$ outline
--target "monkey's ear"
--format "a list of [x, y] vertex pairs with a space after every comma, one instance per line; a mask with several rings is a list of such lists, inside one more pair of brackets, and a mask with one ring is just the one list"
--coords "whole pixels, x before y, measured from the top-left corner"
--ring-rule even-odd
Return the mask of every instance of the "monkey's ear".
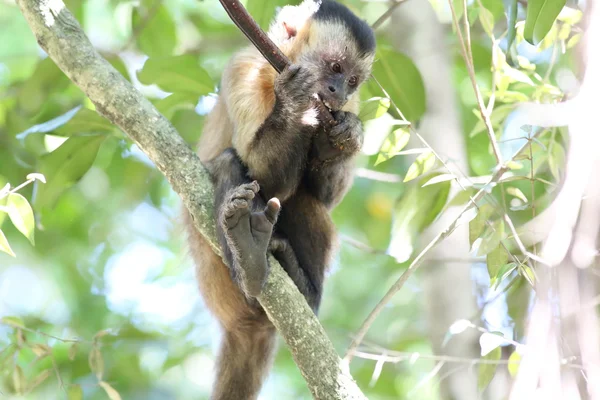
[[297, 34], [297, 30], [295, 26], [289, 25], [284, 21], [283, 24], [284, 28], [287, 33], [288, 39], [289, 39], [296, 36]]

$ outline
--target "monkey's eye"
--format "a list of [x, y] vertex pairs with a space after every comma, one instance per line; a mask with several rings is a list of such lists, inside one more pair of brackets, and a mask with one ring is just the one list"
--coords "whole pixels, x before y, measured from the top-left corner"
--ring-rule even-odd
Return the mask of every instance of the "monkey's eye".
[[341, 73], [342, 71], [341, 65], [338, 63], [333, 63], [331, 67], [333, 71], [333, 72], [337, 73]]
[[357, 84], [358, 80], [359, 79], [355, 76], [351, 76], [348, 82], [348, 84], [351, 86], [355, 86]]

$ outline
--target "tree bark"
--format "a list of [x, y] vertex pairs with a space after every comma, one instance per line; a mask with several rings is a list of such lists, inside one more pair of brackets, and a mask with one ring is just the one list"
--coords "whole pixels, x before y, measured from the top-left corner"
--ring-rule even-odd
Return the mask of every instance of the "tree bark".
[[[157, 111], [154, 106], [109, 64], [94, 48], [76, 20], [61, 0], [16, 0], [20, 8], [41, 47], [64, 73], [89, 97], [99, 113], [123, 130], [155, 164], [181, 198], [192, 216], [197, 229], [209, 240], [215, 250], [219, 251], [215, 235], [213, 212], [213, 189], [209, 175], [197, 156], [182, 139], [170, 122]], [[319, 322], [291, 280], [276, 261], [271, 257], [271, 273], [259, 300], [271, 320], [280, 332], [289, 348], [314, 397], [318, 399], [364, 399], [364, 396], [344, 366]]]

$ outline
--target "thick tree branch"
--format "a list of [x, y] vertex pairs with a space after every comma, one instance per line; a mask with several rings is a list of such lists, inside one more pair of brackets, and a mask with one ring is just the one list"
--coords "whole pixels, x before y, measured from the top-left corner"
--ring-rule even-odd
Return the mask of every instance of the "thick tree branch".
[[[75, 19], [61, 0], [16, 0], [39, 44], [56, 64], [93, 102], [98, 112], [123, 130], [155, 164], [181, 198], [194, 219], [197, 229], [210, 240], [214, 248], [218, 251], [213, 216], [213, 188], [208, 174], [195, 153], [188, 147], [168, 120], [161, 115], [150, 102], [114, 69], [94, 48]], [[364, 399], [363, 395], [350, 376], [344, 369], [341, 361], [319, 322], [291, 280], [275, 260], [271, 258], [272, 268], [268, 281], [259, 300], [286, 342], [314, 397], [320, 399]]]

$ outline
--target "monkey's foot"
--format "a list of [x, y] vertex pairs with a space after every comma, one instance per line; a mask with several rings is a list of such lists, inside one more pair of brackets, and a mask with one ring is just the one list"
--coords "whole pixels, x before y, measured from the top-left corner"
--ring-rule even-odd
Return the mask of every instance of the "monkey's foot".
[[266, 256], [267, 250], [280, 207], [279, 201], [275, 199], [270, 199], [264, 210], [252, 213], [252, 204], [259, 189], [257, 181], [236, 187], [230, 191], [222, 207], [219, 220], [237, 265], [233, 266], [239, 277], [241, 287], [247, 296], [254, 297], [259, 295], [266, 280], [269, 268]]

